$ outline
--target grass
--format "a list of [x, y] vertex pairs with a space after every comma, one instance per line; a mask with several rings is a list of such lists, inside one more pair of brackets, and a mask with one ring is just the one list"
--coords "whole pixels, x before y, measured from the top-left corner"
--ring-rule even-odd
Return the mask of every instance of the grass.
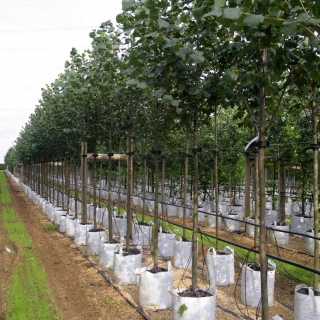
[[58, 226], [54, 224], [50, 223], [52, 224], [45, 225], [47, 226], [43, 226], [43, 229], [48, 232], [50, 232], [58, 230]]
[[7, 188], [6, 179], [5, 173], [1, 172], [0, 177], [0, 200], [2, 204], [7, 204], [11, 203], [10, 193], [9, 192]]
[[[14, 268], [11, 276], [8, 290], [5, 297], [7, 304], [4, 315], [5, 319], [16, 320], [27, 320], [31, 319], [36, 320], [54, 320], [61, 319], [60, 313], [57, 307], [52, 302], [52, 295], [46, 276], [44, 269], [39, 264], [37, 258], [31, 250], [33, 246], [32, 240], [28, 234], [24, 225], [17, 217], [13, 208], [9, 206], [3, 206], [2, 211], [2, 215], [4, 227], [8, 234], [8, 238], [10, 242], [15, 244], [19, 253], [18, 265]], [[0, 171], [0, 181], [3, 181], [4, 173]], [[3, 182], [1, 182], [1, 191], [6, 190], [3, 186]], [[6, 195], [6, 199], [10, 199], [10, 193], [8, 198]]]

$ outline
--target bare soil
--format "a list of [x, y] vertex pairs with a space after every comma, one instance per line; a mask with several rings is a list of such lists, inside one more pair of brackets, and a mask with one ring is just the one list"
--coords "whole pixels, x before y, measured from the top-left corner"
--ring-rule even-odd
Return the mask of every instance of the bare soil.
[[[138, 286], [115, 287], [112, 283], [112, 271], [104, 272], [97, 267], [98, 257], [88, 257], [84, 254], [86, 246], [77, 246], [68, 238], [56, 231], [46, 231], [42, 228], [50, 223], [47, 218], [27, 197], [20, 189], [20, 185], [8, 179], [8, 186], [12, 200], [12, 204], [19, 218], [25, 223], [27, 230], [33, 241], [34, 246], [31, 250], [36, 254], [47, 275], [48, 281], [52, 289], [54, 301], [62, 313], [62, 319], [70, 320], [83, 319], [144, 319], [159, 320], [172, 319], [172, 309], [162, 311], [142, 310], [139, 314], [138, 297]], [[217, 303], [216, 312], [216, 319], [257, 319], [256, 314], [262, 313], [260, 309], [246, 307], [240, 300], [240, 268], [239, 263], [235, 261], [235, 285], [218, 288], [216, 298]], [[19, 257], [19, 253], [8, 241], [0, 218], [0, 319], [4, 319], [3, 313], [5, 309], [4, 295], [9, 284], [10, 275]], [[269, 319], [278, 314], [285, 319], [293, 319], [293, 306], [295, 281], [277, 274], [276, 280], [274, 305], [269, 309]], [[191, 283], [191, 275], [190, 270], [183, 270], [174, 268], [174, 288], [184, 289], [189, 287]], [[199, 263], [198, 274], [200, 287], [207, 287], [205, 262], [204, 257], [208, 248], [199, 248]], [[236, 234], [223, 234], [229, 240], [248, 246], [253, 246], [252, 239]], [[149, 248], [144, 248], [143, 255], [143, 266], [152, 266], [152, 256]], [[305, 255], [301, 254], [297, 251], [289, 253], [296, 255], [299, 262], [309, 264], [312, 259]], [[11, 255], [5, 250], [6, 246], [13, 250]], [[160, 266], [165, 268], [167, 264], [163, 261]], [[286, 249], [280, 249], [285, 253]]]

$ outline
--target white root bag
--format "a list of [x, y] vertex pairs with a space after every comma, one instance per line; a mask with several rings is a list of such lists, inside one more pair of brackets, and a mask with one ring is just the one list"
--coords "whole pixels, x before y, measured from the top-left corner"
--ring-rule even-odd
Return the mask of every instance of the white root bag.
[[71, 237], [73, 237], [75, 234], [76, 219], [72, 216], [67, 216], [66, 219], [66, 224], [65, 228], [66, 236]]
[[125, 215], [124, 213], [122, 218], [113, 216], [113, 220], [112, 231], [113, 233], [118, 234], [119, 234], [121, 238], [121, 236], [126, 236], [127, 226], [127, 222], [126, 213]]
[[87, 237], [86, 241], [87, 245], [87, 253], [89, 256], [98, 255], [99, 255], [100, 251], [101, 242], [107, 241], [106, 240], [106, 231], [90, 232], [91, 231], [87, 232]]
[[118, 252], [120, 247], [120, 243], [112, 243], [104, 242], [100, 244], [100, 249], [99, 256], [100, 258], [99, 263], [99, 267], [103, 268], [104, 269], [113, 269], [114, 267], [114, 258], [115, 252]]
[[133, 236], [132, 243], [137, 246], [137, 245], [142, 246], [147, 246], [151, 244], [152, 234], [152, 226], [150, 225], [140, 225], [137, 223], [133, 223], [132, 227], [133, 231]]
[[[320, 296], [314, 296], [314, 293], [312, 288], [305, 285], [298, 285], [295, 287], [294, 304], [294, 320], [319, 320], [320, 318]], [[308, 295], [297, 292], [300, 288], [307, 288], [308, 290]]]
[[[241, 302], [248, 306], [255, 307], [259, 305], [261, 298], [261, 274], [260, 270], [256, 271], [252, 269], [247, 265], [243, 265], [241, 273]], [[274, 298], [274, 292], [275, 274], [276, 266], [274, 262], [269, 259], [267, 265], [273, 269], [267, 271], [267, 277], [268, 299], [268, 306], [272, 306]]]
[[176, 234], [172, 233], [163, 233], [161, 229], [160, 228], [160, 232], [158, 234], [158, 245], [159, 255], [162, 257], [170, 257], [174, 255], [174, 246], [175, 238]]
[[192, 264], [192, 242], [190, 241], [183, 241], [182, 241], [181, 237], [180, 240], [175, 240], [174, 243], [174, 250], [173, 263], [174, 267], [179, 268], [191, 268]]
[[76, 223], [75, 227], [74, 242], [76, 244], [82, 245], [86, 245], [87, 243], [87, 232], [93, 228], [93, 224], [86, 224]]
[[206, 257], [206, 261], [208, 273], [208, 279], [210, 286], [210, 288], [214, 286], [226, 286], [234, 284], [234, 250], [230, 246], [226, 246], [223, 250], [226, 254], [221, 255], [217, 254], [215, 249], [212, 247], [209, 248]]
[[139, 279], [139, 276], [135, 274], [136, 269], [140, 268], [141, 267], [142, 259], [142, 253], [138, 254], [123, 256], [122, 251], [121, 249], [120, 252], [114, 254], [114, 281], [119, 285], [126, 285], [137, 284]]
[[61, 217], [59, 227], [59, 231], [60, 233], [64, 233], [66, 230], [66, 215], [61, 215]]
[[[282, 230], [285, 231], [289, 231], [289, 225], [281, 226], [277, 226], [276, 222], [269, 227], [273, 229], [274, 229], [273, 231], [272, 229], [270, 233], [271, 240], [273, 243], [277, 243], [277, 245], [288, 245], [289, 243], [289, 233], [282, 232]], [[275, 231], [274, 230], [278, 230], [280, 231]]]
[[[209, 290], [212, 296], [196, 298], [197, 297], [181, 297], [178, 295], [179, 289], [174, 289], [170, 292], [173, 298], [172, 301], [172, 320], [215, 320], [216, 300], [216, 291]], [[182, 305], [184, 310], [181, 316], [180, 314]], [[202, 290], [207, 291], [206, 288]]]
[[170, 260], [167, 267], [168, 271], [155, 273], [148, 272], [146, 268], [141, 268], [140, 270], [136, 270], [136, 274], [139, 274], [139, 292], [138, 290], [139, 298], [139, 305], [143, 308], [147, 308], [157, 310], [166, 309], [172, 307], [172, 295], [168, 292], [171, 290], [173, 283], [173, 272]]

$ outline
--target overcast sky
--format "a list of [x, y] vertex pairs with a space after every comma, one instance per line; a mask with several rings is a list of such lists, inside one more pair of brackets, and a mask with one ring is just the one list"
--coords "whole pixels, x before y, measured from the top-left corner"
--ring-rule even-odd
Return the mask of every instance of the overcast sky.
[[91, 40], [88, 35], [92, 29], [98, 29], [101, 23], [110, 20], [115, 24], [115, 16], [121, 12], [121, 0], [5, 0], [0, 0], [0, 141], [0, 163], [4, 163], [4, 157], [9, 148], [13, 145], [21, 130], [28, 120], [36, 105], [41, 97], [41, 88], [53, 82], [64, 69], [64, 62], [69, 59], [70, 48], [75, 47], [80, 52], [91, 47], [90, 44]]

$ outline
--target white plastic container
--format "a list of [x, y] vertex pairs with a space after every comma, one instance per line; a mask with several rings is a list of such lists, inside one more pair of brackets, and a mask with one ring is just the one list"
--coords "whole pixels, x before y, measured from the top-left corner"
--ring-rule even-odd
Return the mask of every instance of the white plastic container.
[[170, 257], [174, 255], [174, 245], [176, 234], [172, 233], [165, 233], [160, 230], [158, 234], [158, 244], [159, 256], [164, 257]]
[[222, 254], [217, 254], [215, 249], [212, 247], [209, 248], [206, 257], [207, 270], [208, 274], [207, 273], [210, 288], [217, 286], [225, 286], [230, 285], [234, 283], [234, 250], [230, 246], [226, 246], [221, 253]]
[[136, 269], [140, 268], [141, 267], [142, 259], [142, 254], [136, 254], [123, 256], [122, 251], [121, 249], [120, 252], [114, 254], [114, 280], [116, 284], [121, 285], [128, 285], [137, 284], [139, 279], [139, 276], [135, 274]]
[[120, 247], [120, 243], [110, 243], [106, 241], [100, 244], [99, 258], [99, 267], [101, 267], [103, 269], [113, 269], [114, 267], [114, 253], [119, 251]]
[[294, 302], [294, 320], [320, 320], [320, 296], [315, 296], [314, 293], [313, 288], [309, 287], [305, 285], [298, 285], [295, 287]]
[[[314, 245], [316, 240], [312, 238], [306, 237], [305, 238], [305, 244], [306, 250], [310, 255], [314, 255]], [[314, 236], [314, 231], [313, 229], [309, 229], [305, 234], [310, 236]], [[317, 240], [319, 244], [319, 255], [320, 253], [320, 240]], [[320, 229], [319, 230], [320, 232]]]
[[87, 243], [87, 232], [93, 228], [93, 224], [83, 224], [79, 222], [80, 223], [76, 223], [75, 227], [74, 242], [75, 244], [82, 245], [86, 245]]
[[75, 234], [75, 230], [76, 220], [74, 216], [66, 216], [66, 221], [65, 230], [66, 236], [71, 237], [73, 237]]
[[192, 266], [192, 242], [190, 241], [183, 241], [180, 237], [180, 240], [175, 240], [174, 243], [174, 248], [173, 263], [174, 267], [179, 268], [186, 268], [190, 269]]
[[106, 234], [105, 230], [93, 231], [93, 229], [92, 229], [87, 232], [87, 239], [86, 241], [87, 245], [87, 249], [86, 251], [89, 256], [95, 255], [99, 255], [100, 251], [101, 242], [107, 241], [106, 240]]
[[132, 225], [133, 233], [132, 231], [133, 235], [132, 243], [135, 245], [143, 246], [147, 246], [151, 245], [152, 235], [152, 226], [150, 225], [142, 225], [137, 223], [133, 223]]
[[289, 243], [289, 233], [283, 232], [281, 231], [289, 231], [289, 225], [277, 225], [276, 221], [275, 223], [271, 224], [270, 227], [271, 228], [279, 231], [275, 231], [271, 230], [270, 233], [271, 240], [272, 242], [277, 244], [278, 245], [288, 245]]
[[[241, 302], [248, 306], [255, 307], [259, 305], [261, 297], [261, 274], [260, 270], [254, 270], [250, 267], [254, 264], [250, 263], [250, 264], [243, 265], [241, 272]], [[268, 305], [271, 306], [273, 305], [274, 297], [274, 292], [275, 274], [276, 266], [272, 260], [268, 260], [267, 282], [268, 290]]]
[[[198, 298], [194, 297], [182, 297], [178, 295], [179, 290], [174, 288], [171, 292], [173, 298], [172, 301], [172, 319], [175, 320], [215, 320], [216, 302], [216, 292], [212, 292], [210, 289], [211, 296], [203, 297]], [[202, 289], [205, 291], [207, 289]]]
[[170, 308], [172, 305], [172, 295], [168, 292], [172, 288], [173, 282], [173, 271], [171, 267], [171, 263], [169, 260], [168, 264], [167, 271], [152, 273], [145, 268], [141, 268], [141, 271], [137, 270], [136, 274], [139, 274], [139, 304], [142, 308], [146, 308], [154, 310], [158, 310]]

